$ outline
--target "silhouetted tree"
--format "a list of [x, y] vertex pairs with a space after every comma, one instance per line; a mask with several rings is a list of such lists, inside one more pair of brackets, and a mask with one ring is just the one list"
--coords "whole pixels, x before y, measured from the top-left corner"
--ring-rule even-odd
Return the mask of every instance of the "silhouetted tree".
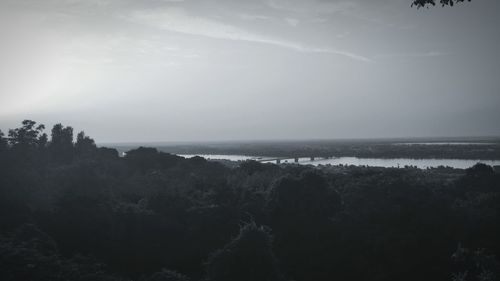
[[478, 178], [484, 176], [490, 176], [495, 174], [493, 167], [490, 166], [483, 163], [478, 163], [473, 166], [474, 167], [468, 168], [466, 170], [466, 175], [470, 177]]
[[23, 126], [19, 128], [9, 130], [9, 142], [11, 146], [15, 149], [26, 149], [39, 147], [41, 143], [45, 146], [46, 140], [46, 135], [42, 134], [42, 133], [45, 128], [43, 124], [36, 126], [36, 122], [31, 120], [24, 120], [22, 123]]
[[[435, 6], [437, 1], [438, 0], [414, 0], [412, 4], [412, 7], [415, 6], [418, 8], [426, 7], [426, 6], [430, 5]], [[453, 6], [454, 6], [454, 4], [461, 2], [469, 1], [470, 2], [472, 0], [439, 0], [439, 3], [443, 6], [448, 6], [446, 5]]]
[[43, 133], [39, 138], [38, 143], [38, 147], [41, 149], [45, 149], [47, 147], [48, 143], [48, 137], [46, 133]]
[[119, 159], [119, 153], [116, 149], [104, 147], [99, 147], [97, 150], [97, 155], [98, 159], [107, 160], [115, 160]]
[[72, 161], [74, 155], [73, 138], [73, 127], [65, 127], [61, 124], [56, 124], [52, 129], [51, 141], [49, 145], [49, 148], [52, 160], [57, 163], [62, 163], [66, 164]]
[[[149, 148], [139, 148], [120, 158], [116, 149], [95, 146], [94, 141], [80, 132], [72, 148], [72, 131], [60, 125], [54, 131], [54, 143], [50, 143], [52, 153], [65, 146], [72, 155], [86, 155], [67, 165], [64, 161], [48, 163], [36, 160], [48, 152], [47, 137], [33, 121], [25, 120], [21, 128], [10, 130], [9, 139], [0, 134], [0, 149], [5, 149], [0, 156], [0, 280], [80, 281], [121, 280], [107, 273], [107, 267], [128, 280], [155, 281], [184, 281], [188, 278], [175, 271], [183, 272], [195, 280], [218, 281], [281, 280], [283, 276], [297, 281], [360, 280], [433, 280], [482, 281], [499, 279], [497, 258], [500, 254], [500, 172], [480, 163], [467, 170], [448, 168], [435, 169], [322, 166], [315, 168], [305, 166], [264, 164], [252, 161], [227, 166], [199, 157], [188, 159]], [[388, 151], [410, 152], [418, 156], [425, 146], [382, 146], [376, 146], [371, 155], [387, 155]], [[468, 146], [438, 146], [432, 153], [467, 157]], [[452, 268], [450, 257], [459, 240], [472, 249], [486, 248], [489, 252], [464, 250], [453, 257], [456, 267]], [[500, 149], [494, 144], [484, 149], [492, 159], [498, 159]], [[273, 228], [257, 226], [254, 222], [238, 226], [248, 216]], [[449, 150], [453, 154], [441, 154], [439, 150]], [[162, 267], [173, 269], [158, 271]]]
[[15, 163], [25, 165], [31, 165], [37, 162], [42, 162], [44, 157], [40, 157], [40, 151], [45, 149], [47, 141], [47, 136], [42, 132], [46, 127], [42, 124], [37, 126], [35, 121], [29, 120], [23, 120], [21, 128], [11, 129], [9, 130], [8, 139], [9, 146], [13, 156], [11, 165]]
[[4, 134], [0, 129], [0, 152], [5, 151], [7, 148], [7, 139], [4, 138]]
[[78, 156], [82, 157], [83, 156], [89, 156], [96, 152], [97, 147], [93, 139], [85, 135], [86, 134], [82, 131], [78, 133], [75, 145], [75, 152]]
[[207, 278], [211, 281], [235, 281], [233, 280], [245, 281], [266, 280], [268, 281], [281, 280], [281, 275], [278, 269], [277, 262], [272, 250], [272, 236], [269, 227], [257, 226], [254, 221], [241, 227], [239, 235], [221, 249], [212, 253], [207, 262]]
[[478, 163], [470, 168], [466, 169], [465, 175], [458, 180], [457, 183], [456, 191], [462, 193], [462, 196], [467, 196], [471, 195], [470, 192], [478, 193], [496, 192], [500, 192], [500, 174], [496, 173], [494, 169], [490, 166], [482, 163]]
[[160, 152], [155, 148], [138, 147], [140, 148], [131, 150], [127, 152], [125, 157], [126, 161], [143, 171], [150, 169], [156, 169], [169, 167], [177, 163], [184, 158], [166, 153]]

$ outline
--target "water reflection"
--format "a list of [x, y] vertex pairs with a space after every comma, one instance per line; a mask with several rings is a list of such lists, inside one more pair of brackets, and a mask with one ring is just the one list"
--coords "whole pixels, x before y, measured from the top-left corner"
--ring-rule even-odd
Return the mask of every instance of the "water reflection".
[[[463, 169], [471, 167], [479, 162], [493, 166], [500, 165], [500, 160], [479, 160], [457, 159], [412, 159], [400, 158], [392, 159], [370, 158], [344, 157], [326, 159], [316, 158], [313, 160], [310, 158], [298, 158], [297, 163], [295, 158], [285, 159], [281, 158], [279, 162], [282, 164], [289, 164], [293, 163], [305, 165], [312, 165], [316, 166], [321, 165], [348, 165], [361, 166], [384, 167], [395, 167], [414, 166], [422, 169], [442, 166], [446, 166], [456, 168]], [[226, 160], [235, 161], [256, 160], [265, 163], [276, 163], [277, 158], [269, 157], [259, 157], [240, 155], [179, 155], [188, 158], [195, 156], [198, 156], [213, 160]]]

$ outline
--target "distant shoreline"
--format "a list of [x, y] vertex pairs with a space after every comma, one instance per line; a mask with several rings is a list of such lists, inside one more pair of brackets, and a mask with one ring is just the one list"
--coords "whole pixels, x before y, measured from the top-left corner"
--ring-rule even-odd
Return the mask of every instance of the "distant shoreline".
[[485, 140], [465, 141], [430, 141], [416, 142], [413, 138], [412, 142], [405, 142], [390, 140], [380, 141], [337, 141], [309, 142], [305, 141], [297, 142], [266, 142], [244, 143], [220, 143], [156, 145], [152, 143], [122, 145], [118, 144], [110, 145], [121, 153], [142, 146], [154, 147], [163, 152], [174, 154], [196, 155], [194, 154], [209, 155], [249, 155], [253, 157], [286, 157], [290, 158], [305, 157], [347, 157], [389, 159], [401, 158], [408, 159], [456, 159], [469, 160], [473, 159], [494, 160], [500, 160], [500, 143]]

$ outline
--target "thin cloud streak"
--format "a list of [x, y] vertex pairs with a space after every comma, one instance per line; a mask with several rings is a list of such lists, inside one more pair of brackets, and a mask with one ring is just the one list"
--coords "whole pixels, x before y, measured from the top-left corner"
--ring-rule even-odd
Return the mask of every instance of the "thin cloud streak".
[[129, 15], [123, 15], [122, 18], [138, 24], [141, 24], [164, 30], [192, 35], [202, 36], [210, 38], [259, 43], [271, 45], [305, 53], [320, 53], [337, 55], [364, 62], [374, 62], [369, 58], [352, 52], [330, 48], [322, 48], [307, 46], [299, 43], [267, 37], [249, 32], [234, 26], [218, 22], [210, 19], [192, 16], [188, 15], [183, 9], [174, 8], [158, 11], [136, 11]]
[[331, 15], [337, 13], [342, 13], [358, 8], [359, 4], [355, 2], [347, 1], [334, 1], [312, 0], [308, 1], [298, 0], [268, 0], [263, 2], [269, 7], [276, 10], [297, 13], [301, 14], [305, 13], [311, 15], [311, 14], [320, 15]]
[[418, 53], [409, 53], [389, 54], [384, 54], [376, 55], [375, 58], [420, 58], [433, 57], [437, 57], [450, 55], [453, 54], [449, 52], [431, 51], [430, 52]]

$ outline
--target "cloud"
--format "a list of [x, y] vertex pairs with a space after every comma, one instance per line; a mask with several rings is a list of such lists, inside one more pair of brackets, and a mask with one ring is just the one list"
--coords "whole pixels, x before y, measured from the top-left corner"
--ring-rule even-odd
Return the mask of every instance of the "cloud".
[[449, 55], [452, 54], [448, 52], [434, 51], [428, 51], [430, 52], [416, 53], [402, 53], [384, 54], [376, 55], [375, 58], [417, 58], [436, 57]]
[[68, 64], [85, 65], [108, 65], [113, 63], [115, 61], [111, 58], [95, 58], [87, 59], [79, 57], [65, 57], [67, 58], [62, 58], [61, 61]]
[[286, 18], [284, 19], [287, 24], [291, 26], [295, 27], [301, 22], [297, 19], [293, 18]]
[[192, 35], [208, 37], [209, 38], [258, 43], [271, 45], [305, 53], [321, 53], [338, 55], [359, 61], [368, 62], [373, 61], [365, 56], [342, 50], [338, 50], [333, 48], [321, 48], [308, 46], [295, 42], [273, 38], [256, 34], [237, 27], [207, 18], [189, 15], [185, 10], [179, 8], [168, 8], [162, 9], [134, 11], [129, 15], [125, 15], [121, 18], [140, 24], [145, 25], [164, 30], [169, 31]]
[[250, 21], [263, 20], [267, 20], [271, 19], [270, 17], [262, 15], [255, 14], [239, 14], [237, 17], [240, 19]]
[[340, 12], [344, 12], [352, 10], [360, 6], [356, 3], [351, 1], [335, 1], [313, 0], [308, 1], [300, 0], [267, 0], [265, 2], [267, 6], [273, 9], [281, 11], [298, 13], [313, 14], [332, 14]]

